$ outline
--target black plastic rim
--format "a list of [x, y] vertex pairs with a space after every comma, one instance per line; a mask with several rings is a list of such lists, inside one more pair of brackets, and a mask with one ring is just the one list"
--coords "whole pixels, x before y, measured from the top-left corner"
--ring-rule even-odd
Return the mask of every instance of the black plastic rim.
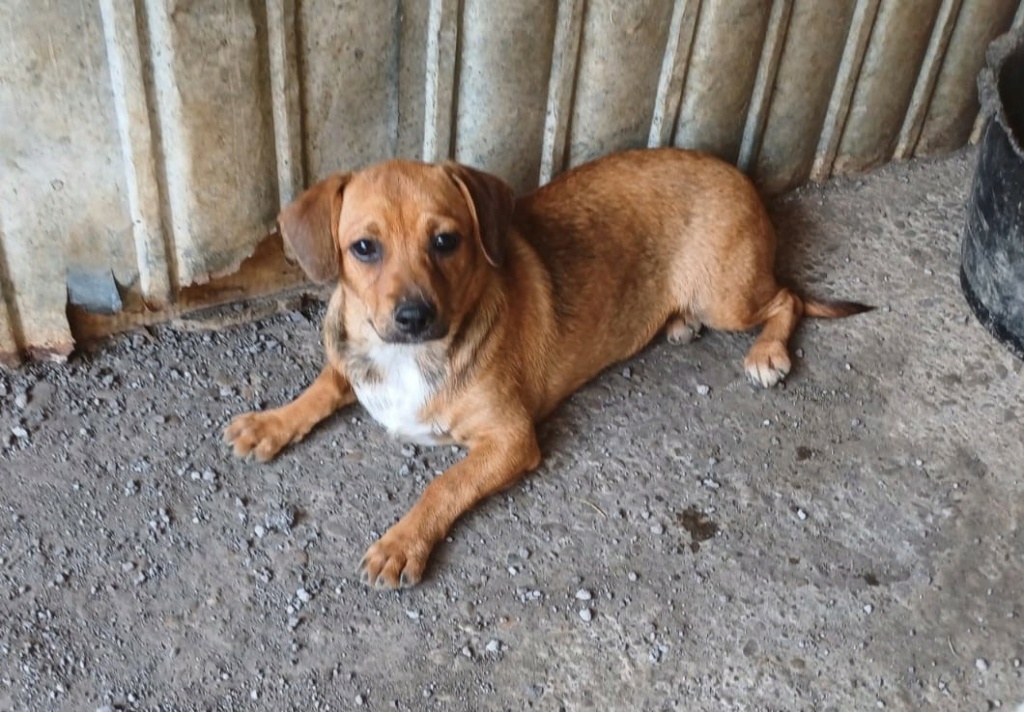
[[969, 306], [982, 326], [994, 337], [1020, 359], [1024, 359], [1024, 340], [1007, 329], [1002, 323], [995, 319], [989, 310], [977, 296], [962, 266], [960, 272], [961, 289]]

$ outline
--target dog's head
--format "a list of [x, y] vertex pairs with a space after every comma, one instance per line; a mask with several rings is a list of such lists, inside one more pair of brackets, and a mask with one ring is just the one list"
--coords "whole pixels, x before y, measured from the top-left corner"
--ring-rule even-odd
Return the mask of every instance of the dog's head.
[[347, 300], [358, 301], [367, 324], [383, 342], [418, 343], [444, 338], [470, 310], [495, 269], [501, 267], [514, 199], [512, 188], [497, 177], [451, 162], [439, 165], [390, 160], [355, 173], [335, 175], [315, 185], [283, 209], [278, 219], [281, 232], [308, 277], [322, 283], [339, 279]]

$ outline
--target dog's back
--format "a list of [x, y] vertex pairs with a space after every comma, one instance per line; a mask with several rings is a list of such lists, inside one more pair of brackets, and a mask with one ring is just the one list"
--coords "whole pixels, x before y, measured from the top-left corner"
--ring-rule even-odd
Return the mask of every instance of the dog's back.
[[[560, 340], [580, 341], [563, 352], [574, 354], [568, 369], [591, 376], [609, 363], [626, 358], [649, 342], [673, 315], [687, 312], [704, 321], [718, 284], [745, 283], [741, 291], [760, 306], [778, 291], [773, 279], [762, 279], [773, 272], [774, 238], [770, 222], [753, 185], [738, 170], [704, 153], [670, 149], [627, 151], [568, 171], [547, 185], [519, 199], [514, 210], [514, 231], [536, 251], [551, 280]], [[591, 368], [574, 361], [593, 361]]]

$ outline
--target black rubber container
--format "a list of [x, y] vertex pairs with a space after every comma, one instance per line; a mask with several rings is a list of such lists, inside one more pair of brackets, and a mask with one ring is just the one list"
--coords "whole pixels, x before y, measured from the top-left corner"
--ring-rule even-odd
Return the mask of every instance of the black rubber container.
[[987, 121], [979, 148], [978, 163], [968, 204], [962, 243], [961, 284], [967, 301], [982, 324], [1017, 356], [1024, 359], [1024, 150], [1024, 30], [1003, 35], [989, 46], [987, 64], [978, 79], [982, 108]]

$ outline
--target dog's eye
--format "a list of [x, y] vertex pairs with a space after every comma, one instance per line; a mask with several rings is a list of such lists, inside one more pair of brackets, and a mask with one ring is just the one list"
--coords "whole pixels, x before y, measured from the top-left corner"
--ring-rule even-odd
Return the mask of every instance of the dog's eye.
[[363, 262], [375, 262], [379, 260], [381, 256], [381, 251], [380, 244], [375, 240], [367, 238], [362, 238], [351, 244], [349, 250], [357, 259]]
[[441, 255], [447, 255], [453, 253], [458, 247], [460, 240], [459, 234], [454, 233], [440, 233], [433, 236], [430, 243], [432, 251]]

